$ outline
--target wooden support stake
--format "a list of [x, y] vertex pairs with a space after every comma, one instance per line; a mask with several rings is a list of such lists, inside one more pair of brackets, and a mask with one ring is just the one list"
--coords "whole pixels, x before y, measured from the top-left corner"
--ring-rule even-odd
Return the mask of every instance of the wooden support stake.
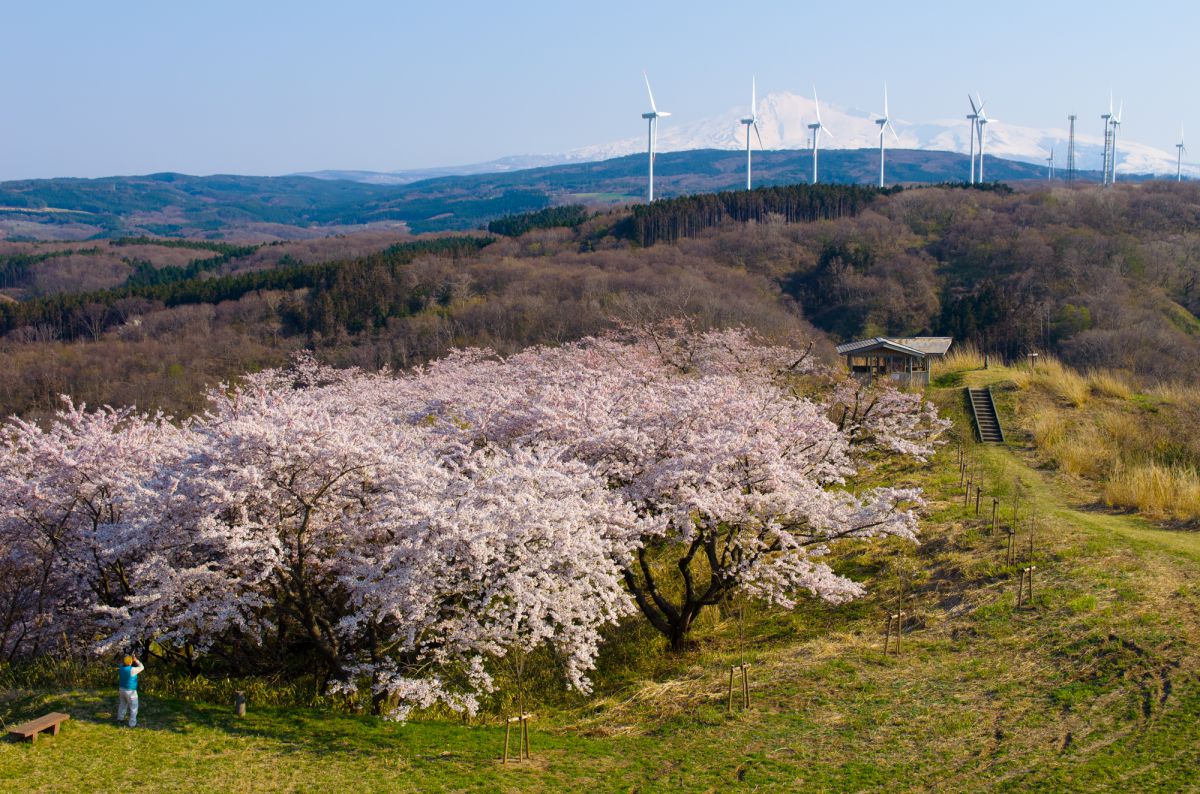
[[531, 713], [523, 713], [519, 715], [507, 718], [506, 725], [504, 747], [502, 758], [502, 763], [507, 763], [509, 758], [511, 727], [513, 723], [518, 723], [519, 731], [517, 760], [531, 758], [529, 738], [529, 721], [535, 716]]
[[[1037, 567], [1031, 565], [1021, 570], [1021, 575], [1019, 583], [1017, 605], [1018, 609], [1024, 605], [1032, 606], [1033, 592], [1033, 573]], [[1025, 597], [1026, 591], [1026, 581], [1028, 581], [1027, 597]]]
[[730, 666], [729, 682], [727, 700], [727, 713], [732, 713], [735, 674], [740, 670], [741, 676], [741, 688], [742, 700], [741, 709], [746, 711], [749, 707], [749, 697], [748, 670], [752, 665], [748, 663], [742, 663]]
[[999, 500], [997, 497], [993, 497], [992, 502], [992, 510], [991, 533], [994, 534], [997, 527], [997, 517]]
[[977, 518], [980, 514], [980, 510], [982, 493], [982, 487], [977, 487], [976, 491], [975, 508], [975, 514]]
[[895, 633], [895, 640], [894, 651], [895, 655], [899, 656], [901, 651], [901, 639], [903, 612], [889, 614], [886, 628], [884, 654], [886, 655], [892, 647], [891, 639], [893, 635], [892, 630], [893, 622], [896, 626]]
[[972, 484], [971, 480], [968, 480], [964, 493], [964, 508], [968, 508], [970, 499], [970, 495], [972, 488]]

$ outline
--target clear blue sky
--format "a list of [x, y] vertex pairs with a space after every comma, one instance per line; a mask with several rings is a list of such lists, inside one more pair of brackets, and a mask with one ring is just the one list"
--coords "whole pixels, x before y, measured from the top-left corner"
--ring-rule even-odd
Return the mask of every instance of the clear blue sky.
[[1184, 120], [1200, 153], [1199, 56], [1200, 2], [1137, 3], [994, 0], [987, 2], [672, 2], [604, 0], [593, 2], [394, 2], [350, 0], [334, 3], [206, 0], [202, 2], [6, 1], [0, 9], [0, 179], [153, 172], [277, 174], [326, 168], [399, 169], [483, 161], [510, 154], [551, 152], [643, 134], [641, 69], [650, 71], [659, 105], [675, 112], [675, 123], [705, 118], [744, 101], [749, 75], [757, 74], [760, 91], [790, 90], [807, 94], [815, 82], [823, 101], [873, 109], [886, 77], [894, 116], [916, 121], [962, 115], [967, 90], [980, 90], [996, 119], [1049, 127], [1073, 110], [1088, 124], [1106, 107], [1110, 87], [1126, 101], [1125, 138], [1170, 149]]

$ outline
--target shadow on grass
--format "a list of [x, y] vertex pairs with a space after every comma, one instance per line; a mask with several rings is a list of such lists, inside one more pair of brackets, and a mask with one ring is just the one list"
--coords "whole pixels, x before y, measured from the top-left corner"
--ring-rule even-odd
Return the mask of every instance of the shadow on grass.
[[[189, 735], [206, 734], [271, 742], [277, 752], [343, 756], [392, 754], [416, 761], [487, 761], [499, 756], [504, 732], [496, 726], [471, 727], [451, 722], [431, 721], [400, 724], [372, 716], [359, 716], [292, 707], [252, 707], [245, 718], [236, 717], [231, 708], [155, 697], [152, 692], [141, 694], [138, 726], [131, 730]], [[128, 730], [116, 720], [116, 696], [108, 697], [101, 693], [78, 691], [59, 694], [30, 694], [11, 698], [0, 704], [0, 724], [15, 724], [51, 711], [69, 712], [73, 721]]]

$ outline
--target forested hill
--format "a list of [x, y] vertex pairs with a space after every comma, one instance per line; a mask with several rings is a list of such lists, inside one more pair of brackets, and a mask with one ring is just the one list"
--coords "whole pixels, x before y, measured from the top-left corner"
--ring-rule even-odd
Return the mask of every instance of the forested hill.
[[18, 300], [0, 302], [0, 392], [0, 413], [42, 414], [66, 392], [91, 404], [130, 404], [185, 413], [200, 408], [202, 386], [284, 360], [305, 346], [330, 363], [406, 367], [472, 344], [507, 351], [577, 338], [628, 320], [686, 315], [707, 326], [749, 325], [772, 335], [803, 330], [830, 357], [833, 342], [865, 336], [945, 334], [1010, 360], [1033, 350], [1053, 352], [1080, 368], [1121, 369], [1151, 380], [1196, 380], [1200, 341], [1200, 185], [1152, 182], [1105, 188], [967, 189], [961, 186], [882, 190], [848, 185], [795, 186], [699, 195], [601, 213], [565, 206], [492, 224], [495, 234], [427, 235], [415, 238], [375, 231], [297, 243], [254, 246], [132, 238], [85, 243], [0, 243], [0, 294]]
[[[0, 239], [71, 240], [147, 235], [253, 241], [321, 236], [369, 227], [405, 227], [414, 232], [474, 229], [497, 217], [573, 202], [599, 206], [641, 201], [645, 190], [645, 156], [636, 155], [599, 162], [569, 164], [494, 174], [444, 177], [398, 186], [304, 177], [196, 176], [169, 173], [96, 179], [50, 179], [0, 183]], [[656, 159], [657, 191], [662, 197], [735, 189], [745, 185], [745, 154], [733, 151], [701, 150], [660, 154]], [[940, 183], [966, 180], [969, 160], [963, 155], [938, 151], [896, 150], [887, 153], [889, 183]], [[754, 153], [754, 184], [766, 186], [810, 182], [812, 165], [810, 151], [785, 150]], [[875, 184], [878, 177], [878, 150], [827, 150], [819, 156], [822, 182]], [[1035, 165], [987, 157], [987, 178], [1009, 182], [1044, 179], [1044, 169]]]

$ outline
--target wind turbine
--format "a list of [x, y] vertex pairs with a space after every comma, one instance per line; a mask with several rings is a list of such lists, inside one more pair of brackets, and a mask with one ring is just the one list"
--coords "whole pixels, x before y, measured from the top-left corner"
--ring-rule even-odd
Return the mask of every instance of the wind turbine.
[[978, 174], [980, 183], [984, 183], [984, 161], [986, 130], [986, 125], [991, 121], [986, 116], [984, 109], [986, 102], [977, 94], [977, 98], [979, 102], [977, 112], [978, 117], [976, 123], [978, 131], [979, 149], [979, 165]]
[[1046, 161], [1048, 166], [1048, 181], [1052, 182], [1054, 178], [1054, 147], [1051, 147], [1050, 154]]
[[822, 124], [819, 108], [819, 101], [816, 90], [814, 85], [813, 89], [815, 110], [816, 114], [816, 122], [812, 124], [807, 125], [812, 132], [813, 152], [812, 150], [813, 169], [812, 184], [818, 183], [818, 164], [819, 142], [820, 134], [823, 131], [834, 137], [832, 132]]
[[879, 136], [880, 152], [880, 187], [885, 187], [885, 131], [890, 129], [898, 143], [899, 138], [890, 119], [888, 107], [888, 99], [886, 81], [884, 87], [884, 110], [881, 118], [876, 118], [875, 122], [880, 128]]
[[1110, 123], [1112, 127], [1112, 138], [1110, 158], [1110, 176], [1109, 183], [1115, 184], [1116, 147], [1118, 132], [1121, 125], [1121, 120], [1123, 113], [1123, 99], [1119, 106], [1117, 114], [1111, 119]]
[[642, 118], [648, 120], [648, 203], [652, 203], [654, 199], [654, 165], [658, 118], [670, 116], [669, 112], [657, 110], [648, 78], [648, 76], [644, 71], [644, 77], [651, 107], [651, 111], [642, 114]]
[[751, 112], [750, 116], [740, 120], [742, 124], [746, 126], [746, 144], [747, 164], [746, 189], [751, 191], [751, 145], [750, 132], [752, 126], [758, 139], [761, 151], [763, 147], [761, 139], [761, 135], [757, 126], [756, 105], [756, 87], [755, 78], [752, 76], [752, 93]]
[[1182, 123], [1181, 126], [1181, 131], [1180, 142], [1176, 144], [1177, 152], [1177, 181], [1181, 181], [1181, 162], [1182, 154], [1187, 151], [1184, 142], [1184, 131]]
[[975, 179], [975, 160], [974, 147], [977, 124], [979, 116], [979, 108], [976, 107], [975, 100], [968, 95], [968, 99], [972, 108], [972, 113], [966, 117], [970, 125], [970, 146], [969, 150], [970, 170], [970, 176], [969, 183], [974, 185]]

